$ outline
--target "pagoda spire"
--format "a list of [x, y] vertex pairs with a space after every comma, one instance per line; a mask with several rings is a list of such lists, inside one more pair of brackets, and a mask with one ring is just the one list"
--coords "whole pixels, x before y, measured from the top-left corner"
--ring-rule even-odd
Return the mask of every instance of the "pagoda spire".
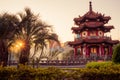
[[89, 11], [92, 12], [92, 2], [90, 0], [89, 5]]

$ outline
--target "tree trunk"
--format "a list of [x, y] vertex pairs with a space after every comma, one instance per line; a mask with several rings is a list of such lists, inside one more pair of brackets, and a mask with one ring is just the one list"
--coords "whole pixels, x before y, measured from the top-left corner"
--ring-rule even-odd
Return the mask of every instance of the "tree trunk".
[[5, 44], [3, 40], [0, 40], [0, 65], [5, 66], [7, 66], [8, 58], [8, 50], [6, 45], [5, 47]]
[[19, 60], [19, 63], [25, 65], [29, 62], [29, 59], [27, 55], [25, 54], [27, 53], [21, 52]]
[[30, 49], [30, 45], [28, 43], [23, 50], [22, 48], [21, 54], [20, 52], [19, 63], [24, 65], [28, 64], [29, 60]]
[[41, 57], [43, 54], [43, 52], [44, 48], [42, 47], [40, 55], [38, 61], [40, 61]]

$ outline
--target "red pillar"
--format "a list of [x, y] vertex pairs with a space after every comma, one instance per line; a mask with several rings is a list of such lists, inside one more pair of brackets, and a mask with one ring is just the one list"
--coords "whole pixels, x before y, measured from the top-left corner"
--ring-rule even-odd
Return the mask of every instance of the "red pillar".
[[85, 45], [85, 54], [87, 58], [89, 56], [88, 51], [87, 45]]
[[77, 47], [75, 47], [74, 50], [74, 59], [76, 57], [77, 51]]
[[99, 46], [99, 55], [101, 58], [101, 46]]
[[110, 44], [109, 48], [109, 52], [110, 54], [108, 55], [112, 56], [112, 51], [113, 53], [112, 46]]
[[87, 57], [86, 53], [86, 49], [84, 45], [83, 48], [83, 56], [84, 58]]
[[81, 54], [83, 57], [83, 47], [81, 45]]
[[99, 54], [99, 49], [100, 48], [96, 47], [97, 52], [97, 56], [101, 56]]
[[89, 49], [86, 45], [86, 52], [87, 56], [90, 56]]
[[101, 56], [104, 56], [104, 45], [101, 45]]

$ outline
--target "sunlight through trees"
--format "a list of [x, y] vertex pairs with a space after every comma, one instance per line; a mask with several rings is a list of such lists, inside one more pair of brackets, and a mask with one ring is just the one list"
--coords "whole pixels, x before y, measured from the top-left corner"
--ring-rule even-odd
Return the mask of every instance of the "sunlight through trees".
[[[30, 51], [33, 46], [34, 50], [33, 56], [36, 55], [36, 52], [39, 52], [39, 60], [44, 51], [43, 51], [47, 45], [47, 43], [46, 42], [50, 41], [48, 40], [53, 40], [59, 43], [58, 37], [57, 39], [55, 36], [57, 34], [52, 31], [52, 26], [48, 24], [40, 19], [39, 20], [39, 16], [34, 14], [29, 8], [25, 8], [24, 11], [25, 12], [20, 12], [17, 14], [16, 15], [5, 13], [1, 15], [0, 16], [0, 64], [2, 65], [4, 62], [5, 66], [7, 65], [8, 57], [11, 53], [13, 53], [19, 54], [19, 63], [24, 64], [29, 62], [29, 58], [31, 53]], [[8, 53], [9, 51], [10, 53]]]

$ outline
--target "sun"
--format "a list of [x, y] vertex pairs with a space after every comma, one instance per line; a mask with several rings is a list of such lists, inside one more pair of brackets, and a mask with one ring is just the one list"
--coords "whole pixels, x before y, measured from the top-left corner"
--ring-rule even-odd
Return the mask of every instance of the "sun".
[[21, 49], [25, 47], [25, 41], [23, 40], [17, 40], [15, 41], [16, 47], [21, 48]]
[[15, 40], [15, 41], [10, 47], [10, 51], [14, 53], [18, 53], [23, 49], [25, 48], [25, 41], [20, 39], [19, 39]]

